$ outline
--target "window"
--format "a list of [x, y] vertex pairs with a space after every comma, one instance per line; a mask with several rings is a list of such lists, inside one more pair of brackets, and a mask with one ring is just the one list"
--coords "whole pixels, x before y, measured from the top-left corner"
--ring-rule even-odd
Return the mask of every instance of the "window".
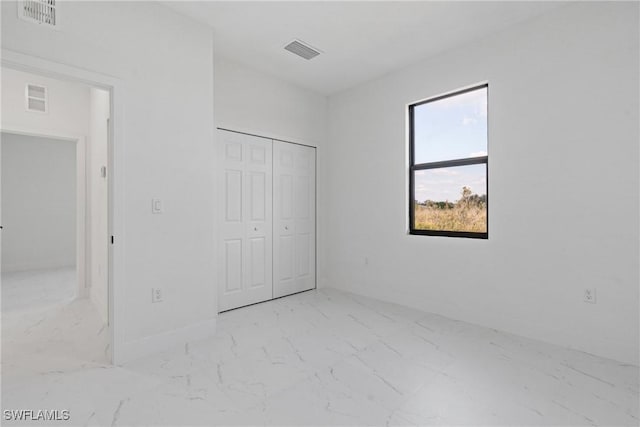
[[409, 217], [411, 234], [478, 238], [488, 238], [488, 188], [487, 113], [488, 85], [482, 85], [423, 101], [409, 106], [409, 142], [410, 146], [409, 189]]

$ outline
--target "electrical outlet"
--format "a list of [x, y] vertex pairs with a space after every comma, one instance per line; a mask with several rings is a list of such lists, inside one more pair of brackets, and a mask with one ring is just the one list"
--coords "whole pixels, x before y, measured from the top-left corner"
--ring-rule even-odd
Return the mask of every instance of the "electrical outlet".
[[369, 264], [369, 259], [370, 258], [366, 257], [364, 259], [364, 264], [367, 265]]
[[152, 303], [155, 303], [162, 302], [162, 290], [158, 288], [152, 288]]
[[584, 291], [584, 296], [583, 298], [584, 302], [595, 304], [596, 302], [596, 289], [594, 288], [586, 288]]

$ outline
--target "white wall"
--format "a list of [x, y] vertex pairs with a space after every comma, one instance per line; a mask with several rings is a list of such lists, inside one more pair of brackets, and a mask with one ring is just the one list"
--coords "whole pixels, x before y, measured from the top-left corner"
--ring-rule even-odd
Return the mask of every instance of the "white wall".
[[[329, 247], [328, 279], [332, 286], [578, 349], [638, 365], [639, 308], [638, 151], [639, 36], [637, 3], [582, 3], [560, 8], [534, 20], [329, 98], [328, 165], [327, 239]], [[490, 240], [407, 236], [406, 104], [488, 79], [489, 83], [489, 154]], [[597, 287], [597, 305], [583, 303], [583, 289]]]
[[[44, 77], [8, 68], [3, 66], [1, 76], [2, 90], [1, 103], [2, 109], [1, 126], [3, 130], [10, 129], [28, 130], [35, 133], [63, 135], [71, 137], [86, 136], [88, 132], [89, 114], [89, 87], [81, 84]], [[49, 103], [47, 113], [30, 112], [25, 109], [25, 84], [35, 84], [47, 87]], [[5, 34], [4, 27], [2, 33], [3, 38]]]
[[[60, 31], [53, 31], [17, 19], [16, 2], [2, 2], [2, 48], [114, 77], [121, 82], [115, 95], [123, 107], [122, 138], [115, 143], [124, 150], [122, 163], [114, 165], [124, 182], [124, 188], [115, 189], [123, 205], [116, 214], [124, 216], [123, 234], [117, 235], [114, 251], [124, 255], [121, 280], [114, 284], [114, 297], [120, 317], [114, 320], [117, 331], [117, 359], [122, 360], [181, 339], [193, 331], [212, 334], [216, 310], [216, 288], [214, 264], [213, 209], [213, 55], [211, 30], [177, 14], [160, 4], [148, 2], [63, 2], [59, 4]], [[161, 198], [164, 203], [164, 215], [151, 215], [151, 198]], [[165, 302], [151, 304], [151, 287], [162, 288]]]
[[2, 246], [2, 273], [18, 271], [68, 267], [75, 267], [76, 260], [76, 142], [2, 133], [1, 147], [1, 204], [3, 225]]
[[[79, 204], [74, 216], [79, 222], [78, 227], [74, 233], [78, 240], [74, 250], [77, 259], [69, 265], [76, 265], [80, 288], [79, 294], [83, 296], [85, 270], [82, 229], [84, 214], [83, 198], [85, 190], [84, 177], [84, 157], [86, 137], [88, 131], [89, 103], [89, 87], [83, 84], [44, 77], [35, 74], [19, 71], [6, 67], [2, 67], [2, 95], [1, 99], [2, 113], [0, 125], [0, 129], [45, 136], [52, 136], [68, 138], [77, 138], [79, 142], [76, 147], [76, 157], [80, 155], [74, 168], [77, 174], [76, 189]], [[26, 110], [25, 101], [25, 86], [31, 83], [47, 87], [48, 103], [48, 109], [46, 113], [31, 112]]]
[[[326, 191], [323, 178], [327, 172], [326, 155], [327, 106], [327, 97], [281, 80], [275, 77], [219, 56], [214, 57], [214, 106], [216, 127], [220, 127], [317, 147], [316, 153], [317, 161], [317, 201], [319, 206], [326, 202]], [[319, 210], [317, 216], [317, 265], [318, 284], [325, 282], [323, 274], [325, 262], [324, 249], [326, 245], [324, 239], [325, 219]]]
[[88, 214], [89, 223], [87, 227], [89, 231], [89, 237], [88, 241], [90, 265], [88, 276], [90, 291], [90, 297], [104, 321], [108, 321], [108, 250], [109, 240], [108, 217], [108, 177], [102, 175], [101, 168], [108, 166], [108, 120], [110, 116], [110, 99], [109, 92], [98, 88], [90, 88], [90, 107], [88, 165]]
[[215, 120], [216, 126], [237, 130], [244, 130], [261, 135], [317, 146], [322, 146], [325, 139], [327, 97], [294, 85], [235, 62], [216, 56], [214, 63], [214, 73], [215, 95], [214, 103], [216, 115]]

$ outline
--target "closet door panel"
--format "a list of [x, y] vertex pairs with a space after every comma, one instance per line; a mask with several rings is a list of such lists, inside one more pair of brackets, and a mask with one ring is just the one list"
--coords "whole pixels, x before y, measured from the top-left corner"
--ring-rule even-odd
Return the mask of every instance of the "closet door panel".
[[273, 298], [272, 259], [272, 199], [272, 140], [226, 131], [219, 131], [218, 140], [222, 162], [222, 172], [220, 238], [221, 243], [219, 269], [219, 312], [267, 300]]
[[315, 288], [315, 148], [300, 145], [274, 141], [274, 246], [274, 298]]
[[250, 239], [250, 250], [249, 255], [250, 259], [249, 270], [251, 275], [249, 285], [250, 288], [255, 288], [264, 287], [268, 285], [266, 278], [267, 260], [268, 252], [272, 249], [266, 247], [266, 242], [264, 237], [255, 237]]
[[225, 261], [224, 268], [225, 269], [224, 274], [224, 293], [229, 294], [241, 292], [242, 288], [242, 239], [226, 239], [224, 242], [224, 257]]
[[224, 192], [226, 207], [226, 211], [225, 220], [228, 222], [241, 222], [242, 218], [242, 170], [234, 169], [225, 169], [225, 183]]

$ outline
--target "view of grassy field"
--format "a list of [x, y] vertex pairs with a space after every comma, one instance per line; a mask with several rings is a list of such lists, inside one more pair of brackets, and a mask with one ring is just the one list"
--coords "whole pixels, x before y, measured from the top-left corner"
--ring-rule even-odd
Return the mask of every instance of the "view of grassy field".
[[469, 188], [463, 187], [461, 198], [457, 202], [439, 201], [439, 202], [428, 200], [421, 203], [414, 202], [414, 211], [415, 229], [428, 230], [458, 231], [471, 232], [487, 232], [487, 212], [486, 195], [480, 196], [476, 194], [472, 194]]

